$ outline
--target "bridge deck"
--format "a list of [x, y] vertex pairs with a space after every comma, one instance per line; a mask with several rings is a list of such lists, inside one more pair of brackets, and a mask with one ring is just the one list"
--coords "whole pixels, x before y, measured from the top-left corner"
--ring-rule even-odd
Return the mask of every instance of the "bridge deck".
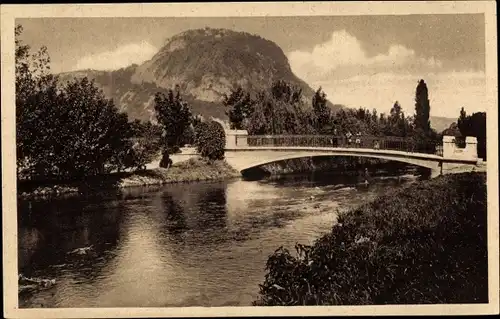
[[478, 160], [445, 157], [434, 154], [412, 152], [393, 150], [385, 150], [369, 148], [343, 147], [322, 147], [300, 146], [238, 146], [226, 148], [226, 151], [240, 152], [247, 151], [272, 151], [276, 152], [285, 151], [311, 152], [324, 153], [343, 153], [347, 155], [355, 155], [357, 154], [365, 156], [374, 155], [384, 155], [425, 160], [436, 162], [440, 162], [462, 164], [476, 164]]

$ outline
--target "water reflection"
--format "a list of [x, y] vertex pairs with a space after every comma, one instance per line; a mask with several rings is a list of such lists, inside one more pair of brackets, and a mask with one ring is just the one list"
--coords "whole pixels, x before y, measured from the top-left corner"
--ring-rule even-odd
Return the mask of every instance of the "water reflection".
[[165, 215], [165, 220], [164, 224], [167, 234], [170, 234], [177, 241], [183, 241], [184, 236], [182, 236], [188, 229], [188, 225], [186, 219], [183, 209], [173, 198], [171, 194], [167, 192], [162, 194], [161, 199], [163, 207], [163, 211]]
[[201, 231], [204, 229], [211, 232], [218, 232], [222, 236], [225, 229], [227, 216], [225, 208], [226, 200], [225, 185], [220, 184], [211, 189], [207, 189], [205, 193], [200, 196], [200, 200], [198, 204], [199, 210], [199, 218], [197, 218], [197, 229]]

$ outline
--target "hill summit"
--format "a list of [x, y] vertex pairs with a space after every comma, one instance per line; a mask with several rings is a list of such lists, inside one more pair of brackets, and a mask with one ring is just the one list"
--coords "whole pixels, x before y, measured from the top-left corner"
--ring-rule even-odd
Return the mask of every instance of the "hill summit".
[[165, 92], [178, 84], [185, 98], [191, 105], [193, 113], [225, 119], [224, 107], [221, 102], [224, 95], [229, 93], [231, 89], [239, 85], [249, 92], [255, 93], [270, 86], [274, 81], [283, 80], [301, 88], [305, 99], [310, 103], [314, 91], [310, 86], [293, 74], [288, 59], [280, 47], [273, 42], [256, 35], [224, 29], [206, 28], [186, 31], [169, 38], [163, 47], [149, 60], [140, 65], [134, 65], [114, 71], [105, 71], [85, 70], [59, 74], [62, 81], [76, 77], [80, 78], [85, 76], [96, 81], [108, 98], [112, 98], [120, 109], [128, 113], [130, 118], [146, 120], [154, 118], [153, 99], [155, 92]]

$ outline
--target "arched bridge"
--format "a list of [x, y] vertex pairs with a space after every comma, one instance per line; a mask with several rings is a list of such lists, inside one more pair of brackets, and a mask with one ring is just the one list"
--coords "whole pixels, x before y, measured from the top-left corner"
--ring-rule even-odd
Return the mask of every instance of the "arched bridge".
[[442, 143], [435, 144], [419, 143], [409, 139], [390, 137], [381, 138], [365, 136], [354, 136], [348, 137], [320, 135], [281, 135], [249, 136], [245, 130], [227, 130], [226, 135], [226, 146], [225, 157], [227, 162], [234, 168], [241, 172], [251, 168], [278, 161], [297, 158], [319, 156], [346, 156], [367, 157], [402, 162], [431, 169], [435, 176], [458, 166], [465, 166], [472, 167], [478, 164], [477, 149], [477, 140], [473, 137], [467, 137], [459, 143], [454, 137], [444, 135]]

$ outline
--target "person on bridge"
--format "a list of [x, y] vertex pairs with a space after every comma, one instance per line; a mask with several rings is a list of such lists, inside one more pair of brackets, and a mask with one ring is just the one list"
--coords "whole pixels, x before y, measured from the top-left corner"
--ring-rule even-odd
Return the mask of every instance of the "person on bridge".
[[347, 142], [349, 146], [352, 142], [352, 135], [350, 131], [349, 130], [346, 134]]
[[333, 134], [334, 132], [334, 135], [332, 139], [332, 146], [334, 147], [338, 147], [338, 140], [337, 133], [338, 135], [337, 130], [335, 127]]
[[361, 133], [359, 132], [355, 135], [357, 136], [355, 141], [356, 145], [357, 148], [358, 146], [358, 149], [361, 145]]

